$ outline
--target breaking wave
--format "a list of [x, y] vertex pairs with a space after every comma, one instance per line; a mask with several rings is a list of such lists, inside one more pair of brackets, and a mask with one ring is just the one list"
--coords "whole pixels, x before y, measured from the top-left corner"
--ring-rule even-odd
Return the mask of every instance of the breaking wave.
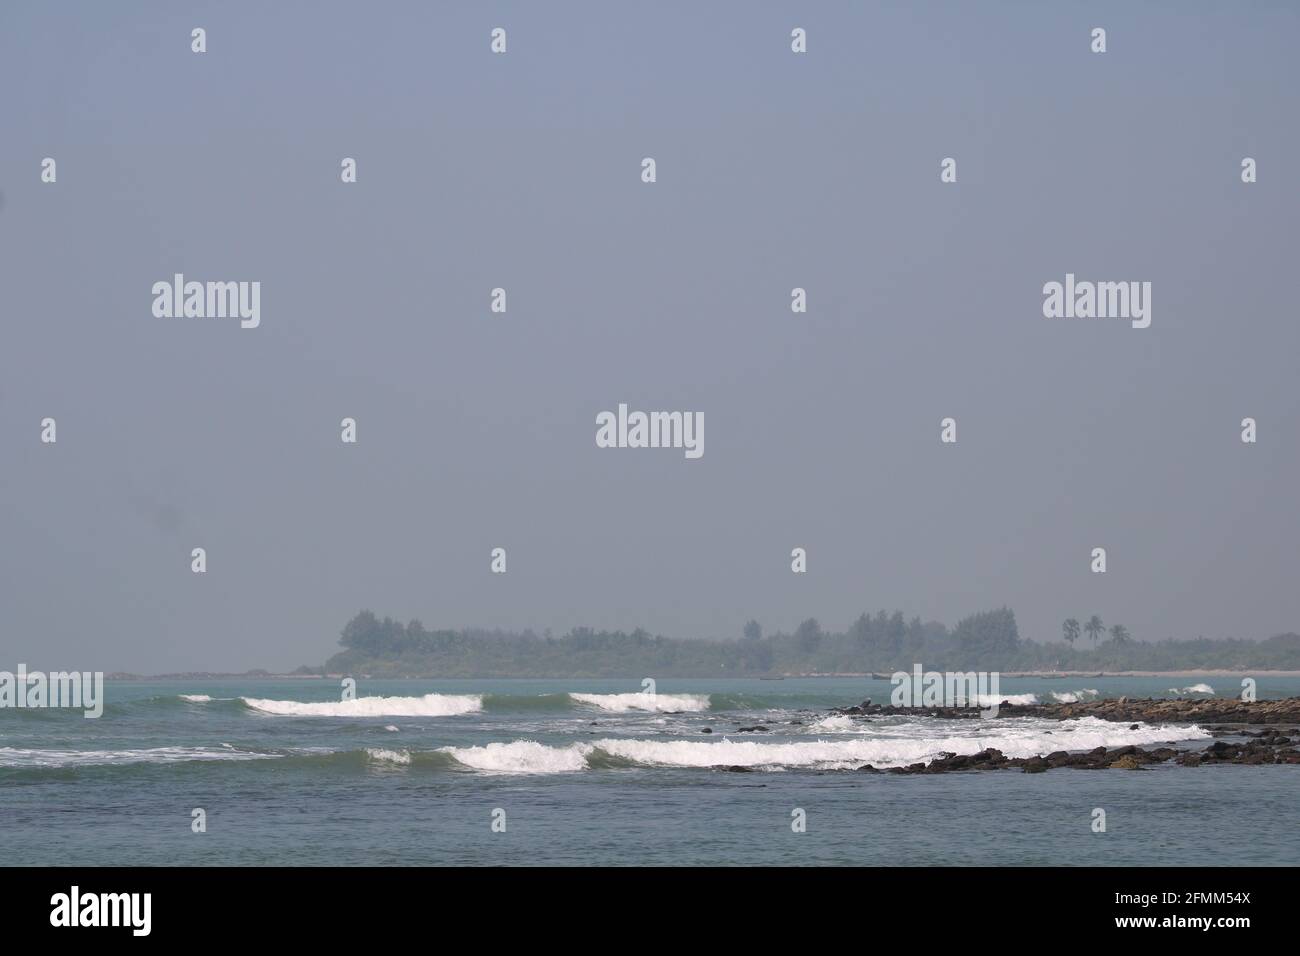
[[1018, 694], [974, 694], [974, 701], [977, 706], [987, 708], [1004, 703], [1019, 705], [1031, 705], [1039, 703], [1039, 699], [1034, 693]]
[[176, 763], [192, 761], [252, 760], [275, 758], [278, 754], [244, 750], [224, 746], [220, 748], [198, 747], [164, 747], [140, 749], [100, 750], [47, 750], [8, 748], [0, 748], [0, 768], [55, 768], [115, 765], [134, 763]]
[[1210, 734], [1198, 727], [1137, 724], [1135, 728], [1090, 717], [1063, 721], [1020, 719], [992, 723], [985, 721], [947, 721], [942, 727], [916, 722], [891, 725], [833, 715], [810, 726], [817, 739], [770, 741], [721, 739], [712, 741], [606, 738], [554, 746], [524, 739], [473, 746], [451, 746], [425, 751], [379, 747], [338, 751], [326, 749], [254, 750], [223, 744], [219, 747], [165, 747], [141, 749], [71, 751], [0, 748], [0, 769], [7, 772], [60, 773], [85, 768], [138, 764], [169, 765], [198, 762], [278, 760], [277, 766], [331, 767], [342, 772], [363, 773], [383, 768], [449, 770], [497, 774], [551, 774], [641, 767], [706, 769], [736, 767], [760, 770], [846, 770], [869, 764], [884, 769], [932, 760], [945, 753], [972, 754], [992, 746], [1010, 757], [1026, 757], [1048, 753], [1209, 738]]
[[[1131, 730], [1125, 726], [1090, 717], [1071, 720], [1000, 726], [988, 733], [974, 731], [943, 737], [915, 735], [917, 724], [896, 728], [897, 736], [861, 735], [853, 739], [777, 742], [724, 740], [702, 741], [609, 738], [557, 747], [524, 740], [473, 747], [450, 747], [440, 749], [466, 768], [487, 772], [525, 774], [560, 773], [628, 766], [692, 768], [741, 767], [770, 770], [803, 769], [832, 770], [853, 769], [868, 763], [883, 769], [932, 760], [944, 753], [973, 754], [992, 746], [1010, 757], [1027, 757], [1059, 751], [1085, 751], [1100, 746], [1111, 747], [1208, 738], [1209, 734], [1200, 728], [1141, 725]], [[864, 726], [839, 715], [822, 720], [813, 727], [823, 730], [848, 730]]]
[[562, 713], [592, 709], [612, 713], [646, 713], [724, 711], [772, 707], [774, 702], [763, 698], [734, 694], [552, 692], [537, 694], [453, 694], [431, 693], [420, 696], [364, 696], [351, 701], [302, 701], [287, 699], [245, 697], [217, 697], [201, 693], [175, 694], [108, 703], [105, 710], [126, 713], [141, 709], [179, 707], [185, 704], [201, 704], [224, 708], [249, 709], [278, 716], [446, 716], [483, 711], [493, 713]]
[[568, 696], [577, 702], [593, 706], [608, 712], [624, 713], [632, 711], [657, 712], [702, 712], [710, 709], [711, 701], [709, 695], [646, 693], [600, 694], [570, 693]]
[[482, 697], [478, 695], [445, 695], [432, 693], [419, 697], [361, 697], [350, 700], [325, 702], [304, 702], [288, 700], [274, 700], [243, 697], [242, 701], [249, 707], [262, 713], [281, 716], [384, 717], [407, 717], [454, 716], [482, 711]]
[[1050, 695], [1056, 703], [1074, 703], [1095, 700], [1099, 695], [1099, 691], [1095, 689], [1082, 689], [1072, 692], [1051, 692]]
[[367, 748], [366, 753], [371, 760], [381, 763], [390, 763], [400, 765], [410, 765], [412, 761], [411, 754], [405, 751], [397, 751], [380, 748]]
[[532, 774], [574, 772], [587, 769], [587, 758], [594, 748], [587, 744], [574, 744], [563, 747], [548, 746], [532, 741], [514, 741], [507, 743], [491, 743], [482, 746], [442, 748], [440, 752], [450, 755], [457, 763], [475, 770], [498, 773]]

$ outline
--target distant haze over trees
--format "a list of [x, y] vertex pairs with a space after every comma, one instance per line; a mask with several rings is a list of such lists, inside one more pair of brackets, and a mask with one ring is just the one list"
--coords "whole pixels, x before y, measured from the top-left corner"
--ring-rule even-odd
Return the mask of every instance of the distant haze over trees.
[[[418, 619], [405, 624], [364, 610], [348, 622], [341, 635], [342, 649], [319, 668], [303, 667], [301, 673], [362, 673], [377, 677], [530, 677], [725, 676], [887, 673], [921, 664], [930, 669], [971, 670], [1164, 670], [1210, 668], [1300, 669], [1300, 635], [1290, 632], [1261, 641], [1201, 639], [1136, 642], [1123, 625], [1106, 626], [1096, 613], [1083, 624], [1071, 617], [1063, 623], [1064, 642], [1041, 643], [1020, 638], [1013, 611], [1006, 607], [972, 614], [951, 627], [894, 612], [863, 613], [844, 631], [826, 631], [815, 618], [808, 618], [791, 633], [765, 634], [757, 620], [745, 623], [734, 641], [669, 638], [639, 628], [629, 632], [576, 628], [562, 636], [483, 630], [427, 630]], [[1093, 647], [1073, 646], [1085, 633]]]

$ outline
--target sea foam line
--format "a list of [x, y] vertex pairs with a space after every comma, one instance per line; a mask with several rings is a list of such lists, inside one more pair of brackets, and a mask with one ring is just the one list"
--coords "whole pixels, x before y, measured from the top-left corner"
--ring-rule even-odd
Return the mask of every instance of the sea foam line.
[[225, 761], [273, 759], [281, 755], [276, 754], [198, 747], [161, 747], [159, 748], [79, 751], [0, 748], [0, 767], [26, 767], [49, 768], [108, 765], [138, 763], [176, 763], [188, 761]]
[[569, 692], [568, 696], [575, 701], [593, 706], [605, 711], [623, 713], [634, 711], [657, 712], [700, 712], [710, 709], [710, 697], [706, 695], [647, 693], [595, 694]]
[[[659, 740], [608, 738], [556, 747], [524, 740], [469, 747], [447, 747], [439, 749], [467, 768], [490, 773], [534, 774], [576, 772], [591, 769], [601, 755], [640, 766], [706, 769], [719, 766], [741, 766], [759, 769], [853, 769], [866, 763], [886, 768], [933, 760], [943, 753], [970, 755], [992, 746], [1010, 757], [1028, 757], [1058, 751], [1084, 751], [1100, 746], [1111, 747], [1207, 738], [1211, 735], [1197, 726], [1138, 725], [1136, 729], [1091, 717], [1000, 728], [995, 732], [945, 736], [859, 736], [852, 739], [777, 742], [722, 740], [717, 741]], [[914, 729], [915, 724], [894, 731]]]
[[341, 701], [311, 702], [249, 698], [241, 698], [246, 705], [259, 712], [279, 716], [395, 717], [454, 716], [482, 711], [482, 695], [447, 695], [432, 693], [417, 697], [391, 697], [373, 696]]

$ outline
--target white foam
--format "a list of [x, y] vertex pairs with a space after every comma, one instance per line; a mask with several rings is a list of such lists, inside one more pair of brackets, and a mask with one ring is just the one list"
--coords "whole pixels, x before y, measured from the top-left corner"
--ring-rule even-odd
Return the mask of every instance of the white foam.
[[135, 750], [107, 750], [77, 751], [0, 748], [0, 767], [56, 767], [105, 765], [125, 763], [171, 763], [187, 761], [206, 761], [272, 759], [278, 755], [233, 750], [196, 747], [163, 747]]
[[384, 727], [384, 730], [388, 732], [399, 732], [399, 728], [395, 725], [389, 724]]
[[1199, 694], [1213, 695], [1215, 693], [1212, 687], [1205, 683], [1198, 683], [1181, 689], [1175, 688], [1169, 688], [1170, 692], [1178, 695]]
[[1092, 700], [1099, 696], [1099, 692], [1094, 689], [1081, 689], [1074, 692], [1051, 692], [1051, 696], [1056, 702], [1063, 703], [1073, 703], [1084, 701]]
[[1101, 746], [1111, 747], [1210, 737], [1201, 728], [1141, 725], [1130, 731], [1127, 726], [1090, 717], [1066, 721], [1024, 720], [995, 723], [976, 719], [950, 722], [951, 736], [935, 737], [933, 725], [910, 724], [891, 727], [850, 740], [797, 741], [786, 743], [729, 740], [714, 742], [601, 739], [593, 745], [611, 755], [647, 765], [687, 767], [740, 766], [773, 769], [784, 768], [849, 769], [868, 763], [884, 768], [932, 760], [944, 752], [968, 755], [992, 746], [1008, 757], [1029, 757], [1061, 750], [1082, 751]]
[[[1113, 747], [1205, 738], [1211, 736], [1199, 727], [1139, 725], [1135, 731], [1125, 725], [1088, 717], [1064, 721], [1029, 719], [990, 721], [975, 719], [946, 721], [938, 728], [934, 721], [891, 725], [863, 722], [852, 725], [862, 731], [852, 739], [777, 742], [658, 740], [609, 738], [557, 747], [526, 740], [492, 743], [482, 746], [440, 748], [464, 766], [484, 772], [511, 774], [544, 774], [578, 772], [589, 769], [588, 757], [596, 751], [644, 766], [698, 768], [741, 766], [771, 770], [795, 768], [834, 770], [852, 769], [867, 763], [886, 768], [930, 761], [945, 752], [970, 755], [992, 746], [1008, 757], [1027, 757], [1059, 751], [1086, 751], [1098, 746]], [[824, 729], [848, 727], [832, 716]], [[937, 728], [947, 736], [934, 736]]]
[[478, 695], [444, 695], [431, 693], [420, 697], [362, 697], [350, 700], [327, 702], [311, 702], [242, 698], [248, 706], [264, 713], [280, 716], [341, 716], [345, 717], [420, 716], [452, 716], [482, 711], [482, 697]]
[[632, 711], [661, 712], [698, 712], [707, 710], [711, 704], [708, 695], [631, 693], [617, 694], [593, 694], [569, 693], [570, 698], [576, 701], [595, 706], [606, 711], [622, 713]]
[[391, 763], [401, 765], [409, 765], [412, 759], [410, 753], [403, 751], [397, 751], [380, 748], [369, 748], [365, 751], [370, 759], [382, 763]]
[[977, 707], [988, 708], [1004, 703], [1016, 705], [1030, 705], [1039, 703], [1038, 698], [1034, 693], [1018, 695], [1006, 694], [995, 695], [991, 694], [974, 694], [974, 702]]
[[194, 703], [204, 703], [211, 702], [212, 698], [208, 695], [198, 694], [191, 695], [183, 694], [179, 695], [180, 699]]
[[861, 726], [863, 722], [855, 721], [850, 717], [845, 715], [831, 715], [807, 726], [811, 730], [816, 730], [837, 732], [848, 731], [859, 731], [867, 728]]
[[587, 768], [586, 757], [592, 748], [585, 744], [574, 744], [564, 747], [551, 747], [532, 741], [515, 741], [507, 743], [496, 742], [481, 746], [440, 748], [441, 752], [449, 753], [459, 763], [477, 770], [496, 773], [556, 773], [580, 771]]

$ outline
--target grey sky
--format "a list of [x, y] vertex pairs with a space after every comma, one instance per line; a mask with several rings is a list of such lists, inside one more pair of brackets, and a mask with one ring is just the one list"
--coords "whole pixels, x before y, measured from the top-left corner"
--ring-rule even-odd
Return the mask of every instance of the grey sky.
[[[736, 636], [751, 615], [773, 631], [812, 615], [834, 630], [881, 606], [944, 621], [1007, 603], [1027, 637], [1055, 639], [1066, 615], [1126, 623], [1136, 638], [1268, 635], [1300, 626], [1295, 255], [1299, 8], [1284, 3], [884, 4], [58, 4], [10, 2], [0, 15], [0, 664], [138, 670], [281, 668], [324, 660], [345, 620], [362, 607], [436, 626], [644, 628], [676, 636]], [[618, 405], [704, 412], [705, 455], [596, 448], [595, 415]], [[1043, 318], [1041, 286], [1070, 272], [1083, 279], [1152, 281], [1153, 324]], [[180, 271], [189, 279], [261, 281], [261, 328], [226, 320], [154, 318], [150, 287]], [[958, 419], [958, 445], [939, 444], [939, 419]], [[1088, 572], [1090, 548], [1108, 548], [1108, 574]], [[509, 573], [489, 574], [492, 547], [508, 548]], [[1242, 417], [1259, 419], [1259, 444], [1239, 442]], [[58, 444], [38, 442], [42, 417], [58, 419]], [[339, 442], [342, 417], [358, 419], [359, 444]], [[1259, 183], [1240, 183], [1241, 157], [1258, 159]], [[809, 573], [790, 573], [793, 546], [809, 549]], [[508, 289], [508, 314], [487, 311], [494, 286]], [[343, 156], [358, 159], [359, 183], [338, 181]], [[793, 286], [808, 289], [809, 314], [790, 313]], [[1108, 29], [1108, 53], [1088, 52], [1093, 26]], [[793, 26], [808, 29], [808, 54], [789, 52]], [[944, 156], [958, 159], [958, 183], [938, 182]], [[509, 31], [506, 56], [488, 50], [494, 26]], [[658, 160], [658, 183], [639, 182], [643, 156]], [[58, 160], [58, 184], [38, 180], [44, 156]], [[209, 572], [191, 574], [189, 552], [207, 548]], [[192, 27], [207, 29], [208, 53], [190, 53]]]

